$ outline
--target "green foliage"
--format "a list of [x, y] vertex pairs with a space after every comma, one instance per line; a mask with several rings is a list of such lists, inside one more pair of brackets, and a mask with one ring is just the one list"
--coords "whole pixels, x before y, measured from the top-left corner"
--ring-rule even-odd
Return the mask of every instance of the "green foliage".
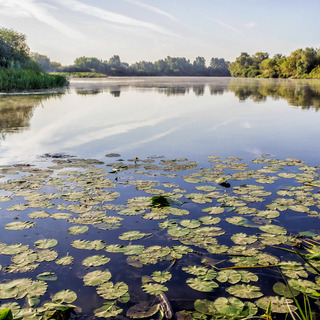
[[0, 310], [0, 320], [13, 320], [13, 316], [11, 310], [12, 309], [6, 309], [4, 310]]
[[251, 56], [244, 52], [233, 62], [229, 64], [229, 69], [232, 77], [252, 77], [275, 78], [315, 78], [319, 77], [319, 69], [315, 69], [320, 65], [320, 49], [307, 48], [305, 49], [299, 49], [294, 51], [287, 57], [277, 54], [271, 59], [267, 53], [259, 52]]
[[171, 205], [169, 203], [166, 196], [158, 195], [156, 195], [151, 198], [153, 208], [154, 207], [166, 207]]
[[51, 75], [31, 70], [2, 69], [0, 69], [0, 92], [16, 91], [49, 88], [60, 87], [64, 86], [68, 84], [66, 77], [61, 75]]

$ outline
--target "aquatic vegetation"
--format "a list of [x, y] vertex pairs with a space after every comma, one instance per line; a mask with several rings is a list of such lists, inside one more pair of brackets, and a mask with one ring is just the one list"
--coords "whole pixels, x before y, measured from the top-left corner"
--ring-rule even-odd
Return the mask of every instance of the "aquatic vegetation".
[[[25, 165], [0, 167], [1, 215], [0, 271], [3, 280], [0, 284], [1, 310], [10, 309], [15, 320], [25, 316], [32, 320], [48, 315], [66, 319], [83, 313], [102, 318], [115, 317], [120, 314], [135, 319], [155, 317], [177, 318], [210, 319], [241, 319], [268, 314], [294, 314], [300, 310], [296, 303], [305, 304], [314, 312], [320, 296], [319, 232], [309, 221], [315, 222], [320, 218], [319, 167], [311, 167], [296, 159], [276, 159], [260, 158], [253, 160], [251, 164], [244, 164], [241, 159], [231, 157], [224, 160], [213, 156], [208, 156], [209, 168], [198, 168], [195, 162], [184, 159], [169, 160], [155, 157], [143, 159], [105, 163], [92, 159], [61, 158], [49, 160], [46, 169]], [[117, 169], [117, 173], [110, 173], [110, 166]], [[88, 298], [86, 290], [93, 290]], [[228, 181], [230, 188], [221, 184]], [[292, 223], [293, 218], [302, 223]], [[82, 305], [85, 296], [86, 305]]]

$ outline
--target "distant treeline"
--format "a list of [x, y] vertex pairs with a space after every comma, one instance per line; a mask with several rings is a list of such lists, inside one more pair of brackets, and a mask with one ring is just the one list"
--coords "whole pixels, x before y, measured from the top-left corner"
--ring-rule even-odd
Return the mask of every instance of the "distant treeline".
[[291, 53], [290, 56], [286, 57], [281, 54], [277, 54], [272, 58], [270, 58], [268, 53], [262, 52], [258, 52], [251, 56], [247, 53], [243, 52], [240, 56], [236, 58], [235, 62], [231, 62], [228, 66], [232, 77], [244, 77], [279, 78], [320, 78], [320, 49], [307, 48], [305, 49], [299, 49]]
[[130, 65], [126, 62], [122, 62], [119, 56], [115, 55], [108, 60], [101, 60], [95, 57], [82, 57], [76, 58], [73, 65], [69, 66], [62, 66], [56, 63], [51, 63], [49, 58], [43, 55], [37, 54], [33, 54], [33, 58], [41, 65], [43, 69], [49, 72], [94, 72], [104, 74], [108, 76], [230, 76], [230, 72], [228, 68], [229, 62], [222, 58], [211, 58], [209, 66], [206, 66], [206, 60], [202, 57], [197, 57], [192, 63], [185, 58], [175, 57], [168, 57], [155, 62], [141, 61]]

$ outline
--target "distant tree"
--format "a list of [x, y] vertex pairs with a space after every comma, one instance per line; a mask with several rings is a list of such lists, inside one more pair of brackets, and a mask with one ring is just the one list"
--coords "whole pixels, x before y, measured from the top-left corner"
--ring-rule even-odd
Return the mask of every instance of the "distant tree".
[[224, 59], [225, 58], [212, 58], [210, 62], [210, 75], [215, 76], [230, 76], [229, 66], [229, 62]]
[[15, 31], [11, 29], [4, 28], [0, 28], [0, 67], [7, 68], [22, 68], [24, 64], [31, 64], [29, 60], [30, 60], [29, 54], [30, 50], [26, 42], [26, 36], [23, 34]]
[[207, 71], [205, 58], [203, 57], [197, 56], [193, 63], [193, 71], [194, 75], [199, 75], [199, 76], [203, 75], [207, 75]]

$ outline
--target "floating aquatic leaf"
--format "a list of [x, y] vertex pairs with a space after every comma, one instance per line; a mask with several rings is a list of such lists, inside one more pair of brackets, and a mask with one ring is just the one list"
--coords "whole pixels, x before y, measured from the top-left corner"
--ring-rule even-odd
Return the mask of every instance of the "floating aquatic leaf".
[[316, 297], [320, 297], [320, 293], [317, 291], [320, 291], [320, 286], [315, 283], [308, 280], [298, 279], [290, 279], [289, 278], [288, 283], [292, 288], [305, 294], [310, 295]]
[[111, 259], [103, 255], [93, 255], [95, 256], [90, 256], [85, 259], [82, 261], [82, 265], [89, 267], [98, 266], [103, 265], [109, 262], [110, 260]]
[[42, 249], [46, 249], [56, 246], [58, 242], [56, 239], [39, 239], [41, 240], [37, 240], [34, 244], [37, 248]]
[[73, 226], [69, 228], [68, 231], [69, 234], [74, 235], [82, 234], [88, 231], [89, 228], [86, 226]]
[[292, 294], [295, 296], [297, 296], [299, 293], [300, 292], [292, 288], [289, 289], [289, 287], [283, 283], [282, 282], [278, 282], [273, 285], [273, 291], [277, 294], [281, 296], [283, 296], [287, 298], [292, 298]]
[[30, 250], [26, 250], [21, 253], [14, 255], [11, 259], [12, 262], [16, 264], [25, 265], [32, 263], [38, 260], [38, 254], [36, 251]]
[[54, 213], [56, 214], [51, 214], [50, 217], [56, 220], [65, 220], [70, 218], [71, 216], [72, 218], [72, 214], [68, 213]]
[[105, 248], [106, 247], [106, 243], [104, 241], [100, 240], [95, 240], [91, 241], [87, 240], [73, 240], [71, 244], [74, 248], [88, 250], [100, 250]]
[[226, 210], [222, 207], [209, 207], [204, 209], [201, 211], [211, 214], [219, 214], [224, 212]]
[[257, 241], [257, 236], [253, 235], [249, 236], [247, 234], [243, 233], [236, 233], [238, 234], [234, 234], [231, 238], [232, 241], [237, 244], [251, 244]]
[[218, 281], [224, 283], [224, 282], [228, 282], [232, 284], [235, 284], [241, 281], [242, 280], [242, 276], [241, 275], [238, 271], [234, 270], [230, 269], [232, 270], [225, 270], [219, 271], [218, 275], [216, 279]]
[[56, 261], [56, 264], [61, 265], [69, 265], [73, 263], [74, 259], [72, 256], [66, 255], [68, 256], [62, 257]]
[[44, 295], [47, 290], [47, 286], [46, 282], [39, 280], [35, 280], [37, 281], [33, 281], [28, 290], [28, 297], [39, 297], [43, 295]]
[[103, 306], [99, 308], [94, 310], [94, 313], [96, 317], [103, 318], [107, 318], [114, 317], [123, 311], [124, 310], [115, 305], [115, 302], [106, 302]]
[[238, 272], [241, 276], [241, 282], [250, 283], [248, 282], [254, 281], [252, 282], [257, 282], [259, 278], [258, 277], [257, 275], [251, 272], [243, 270], [239, 270]]
[[152, 279], [156, 282], [160, 283], [164, 283], [170, 280], [172, 276], [172, 274], [170, 272], [166, 271], [160, 272], [162, 271], [156, 271], [152, 273]]
[[128, 290], [128, 286], [123, 282], [118, 282], [114, 284], [111, 282], [106, 282], [102, 284], [97, 288], [97, 293], [103, 298], [107, 300], [111, 300], [116, 299], [124, 295]]
[[[217, 310], [215, 306], [213, 301], [211, 301], [204, 299], [206, 300], [196, 300], [194, 303], [195, 310], [201, 313], [202, 314], [209, 315], [213, 315], [215, 314]], [[207, 317], [204, 318], [207, 319]]]
[[217, 314], [226, 316], [227, 317], [232, 317], [236, 318], [237, 315], [240, 315], [245, 305], [242, 301], [234, 297], [231, 297], [228, 299], [224, 297], [220, 297], [214, 301], [214, 306], [217, 310]]
[[57, 279], [57, 275], [55, 273], [51, 272], [44, 272], [42, 273], [37, 275], [37, 279], [39, 280], [48, 281], [56, 281]]
[[43, 219], [48, 217], [51, 215], [48, 212], [41, 210], [37, 211], [35, 211], [28, 214], [28, 217], [32, 219]]
[[274, 313], [288, 313], [290, 309], [291, 312], [297, 310], [297, 307], [292, 304], [294, 300], [283, 297], [274, 296], [270, 296], [268, 297], [263, 297], [256, 301], [257, 306], [261, 308], [262, 309], [267, 310], [270, 302], [271, 304], [271, 312]]
[[202, 224], [197, 220], [186, 220], [188, 219], [180, 221], [180, 223], [183, 227], [191, 229], [199, 227]]
[[187, 280], [187, 284], [193, 289], [199, 291], [206, 292], [210, 292], [219, 287], [219, 285], [215, 282], [214, 281], [202, 280], [203, 279], [196, 277], [198, 278], [188, 278]]
[[7, 245], [4, 244], [0, 250], [1, 254], [7, 255], [11, 255], [20, 253], [25, 251], [28, 250], [29, 246], [27, 245], [23, 245], [20, 243], [17, 244]]
[[201, 217], [200, 216], [199, 220], [201, 223], [205, 225], [210, 225], [217, 224], [222, 220], [219, 217], [205, 216]]
[[270, 225], [266, 225], [259, 227], [260, 230], [264, 232], [279, 235], [283, 235], [287, 234], [287, 231], [282, 227], [276, 225], [268, 224]]
[[52, 301], [56, 303], [70, 303], [74, 302], [77, 298], [77, 294], [75, 292], [68, 289], [67, 290], [63, 290], [57, 293], [53, 296]]
[[88, 286], [98, 286], [102, 284], [103, 283], [108, 282], [111, 278], [111, 274], [107, 268], [105, 271], [97, 270], [86, 274], [83, 279], [85, 285]]
[[47, 262], [55, 260], [58, 256], [58, 254], [57, 252], [53, 250], [46, 249], [44, 250], [38, 251], [38, 262], [49, 261]]
[[15, 221], [17, 222], [12, 222], [5, 225], [5, 229], [10, 230], [23, 230], [31, 228], [35, 226], [36, 224], [36, 223], [28, 221]]
[[260, 291], [259, 292], [260, 288], [256, 286], [241, 284], [243, 285], [235, 285], [230, 287], [226, 289], [227, 292], [237, 297], [241, 298], [245, 298], [249, 299], [258, 298], [262, 296], [263, 295]]
[[168, 291], [168, 288], [161, 284], [157, 283], [146, 283], [142, 285], [142, 290], [147, 293], [153, 295], [160, 295], [164, 293], [166, 291]]
[[9, 282], [0, 284], [0, 299], [21, 299], [21, 298], [25, 297], [28, 292], [28, 289], [32, 283], [32, 280], [28, 278], [21, 278], [19, 279], [13, 280]]
[[159, 304], [151, 304], [145, 301], [143, 302], [141, 302], [129, 308], [126, 313], [126, 316], [133, 319], [137, 319], [148, 318], [156, 314], [159, 310]]
[[146, 237], [152, 235], [152, 233], [144, 233], [137, 231], [131, 231], [123, 233], [119, 236], [120, 241], [121, 240], [134, 240], [143, 239], [141, 238]]

